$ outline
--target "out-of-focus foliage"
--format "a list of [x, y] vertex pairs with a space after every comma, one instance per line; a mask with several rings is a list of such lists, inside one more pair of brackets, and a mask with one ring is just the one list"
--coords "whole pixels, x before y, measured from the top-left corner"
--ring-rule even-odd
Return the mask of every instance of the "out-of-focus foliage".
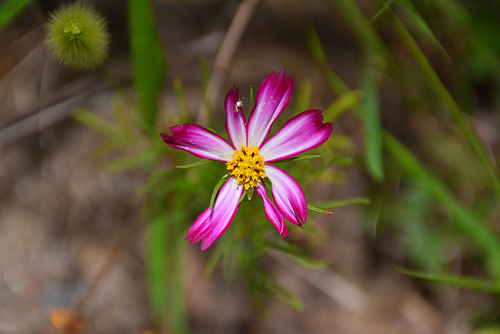
[[31, 0], [4, 0], [0, 5], [0, 33], [4, 29], [6, 25], [10, 23], [26, 6], [30, 4]]
[[[420, 45], [424, 46], [449, 62], [451, 56], [457, 63], [458, 73], [462, 73], [461, 80], [468, 80], [461, 70], [472, 60], [476, 66], [485, 66], [494, 73], [499, 55], [495, 42], [487, 46], [482, 39], [487, 33], [476, 39], [474, 32], [479, 22], [483, 23], [488, 21], [475, 21], [459, 3], [454, 1], [391, 1], [373, 4], [373, 14], [368, 25], [360, 23], [366, 20], [354, 1], [331, 1], [337, 7], [365, 54], [364, 64], [366, 73], [377, 73], [363, 78], [359, 86], [365, 102], [352, 105], [355, 114], [362, 120], [365, 131], [365, 154], [368, 170], [375, 180], [382, 180], [378, 167], [381, 163], [382, 156], [378, 148], [382, 142], [389, 158], [384, 159], [387, 178], [384, 184], [377, 186], [380, 195], [385, 196], [384, 205], [378, 209], [380, 214], [378, 228], [384, 229], [391, 228], [396, 230], [405, 249], [405, 254], [412, 263], [431, 272], [427, 274], [410, 272], [415, 276], [497, 294], [497, 281], [500, 277], [500, 242], [491, 225], [491, 219], [497, 215], [496, 205], [500, 191], [498, 172], [494, 163], [461, 107], [470, 112], [470, 90], [462, 88], [468, 83], [461, 82], [460, 97], [469, 95], [467, 99], [455, 100], [456, 92], [450, 92], [440, 79]], [[460, 186], [456, 182], [468, 182], [468, 179], [458, 178], [442, 180], [433, 175], [437, 171], [430, 171], [400, 142], [391, 135], [380, 130], [378, 124], [379, 105], [377, 99], [377, 88], [389, 80], [395, 82], [401, 93], [413, 103], [412, 109], [428, 110], [430, 106], [453, 121], [458, 132], [438, 142], [432, 141], [432, 147], [440, 147], [448, 141], [459, 141], [463, 144], [459, 150], [443, 152], [437, 159], [454, 159], [459, 163], [448, 167], [462, 170], [461, 175], [474, 180], [470, 185], [478, 191], [473, 203], [466, 204], [457, 197], [449, 187]], [[487, 282], [477, 279], [444, 274], [449, 268], [448, 254], [452, 245], [456, 246], [458, 240], [474, 249], [475, 256], [484, 257], [483, 265], [491, 280]], [[349, 89], [330, 68], [319, 36], [311, 29], [308, 33], [308, 41], [312, 57], [323, 74], [326, 82], [333, 92], [340, 95], [349, 93]], [[394, 53], [380, 40], [378, 30], [388, 24], [406, 48], [404, 54]], [[452, 42], [470, 50], [473, 58], [466, 58], [464, 50], [452, 49], [454, 53], [449, 55], [439, 38], [451, 38]], [[383, 189], [394, 182], [401, 183], [402, 189], [394, 196]], [[482, 63], [477, 59], [482, 56], [492, 58], [491, 64]], [[436, 210], [444, 211], [445, 215], [437, 215]], [[458, 35], [461, 41], [453, 40]], [[431, 114], [423, 117], [433, 118]]]

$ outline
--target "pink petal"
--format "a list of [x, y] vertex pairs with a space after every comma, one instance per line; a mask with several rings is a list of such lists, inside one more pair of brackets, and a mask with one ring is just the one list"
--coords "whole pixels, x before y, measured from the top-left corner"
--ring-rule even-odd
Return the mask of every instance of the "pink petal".
[[195, 221], [191, 226], [186, 237], [186, 240], [192, 239], [191, 241], [191, 245], [199, 241], [203, 238], [207, 230], [210, 226], [210, 222], [209, 224], [211, 210], [208, 208], [198, 216]]
[[282, 170], [274, 166], [266, 164], [265, 171], [266, 177], [268, 177], [272, 184], [272, 193], [277, 207], [287, 219], [299, 227], [306, 222], [307, 216], [307, 206], [303, 191], [299, 184], [288, 174]]
[[235, 149], [229, 145], [229, 143], [218, 135], [196, 124], [184, 124], [169, 128], [173, 135], [169, 137], [167, 134], [161, 133], [163, 140], [169, 145], [174, 148], [187, 151], [199, 157], [213, 160], [226, 161], [231, 159]]
[[195, 243], [202, 240], [201, 250], [205, 250], [218, 238], [224, 233], [233, 219], [237, 211], [239, 204], [239, 200], [243, 192], [243, 186], [238, 186], [236, 180], [231, 176], [220, 189], [212, 208], [212, 210], [208, 208], [200, 214], [191, 227], [188, 232], [186, 239], [192, 239], [191, 244]]
[[286, 78], [284, 70], [277, 76], [274, 72], [267, 76], [261, 84], [257, 93], [255, 106], [249, 118], [247, 130], [248, 130], [248, 146], [260, 146], [266, 138], [275, 119], [280, 115], [287, 105], [291, 97], [293, 86], [293, 81], [291, 77]]
[[323, 123], [323, 116], [321, 110], [307, 110], [292, 118], [284, 124], [277, 134], [272, 137], [267, 141], [263, 145], [259, 150], [260, 155], [263, 156], [266, 162], [270, 162], [294, 156], [310, 149], [315, 148], [323, 144], [329, 137], [332, 131], [332, 123]]
[[278, 232], [279, 232], [282, 237], [288, 237], [288, 230], [282, 214], [270, 200], [267, 196], [266, 186], [263, 182], [259, 182], [255, 188], [258, 195], [262, 198], [264, 206], [266, 219], [270, 221]]
[[243, 113], [241, 107], [236, 108], [236, 104], [239, 100], [238, 92], [239, 88], [235, 87], [227, 93], [225, 100], [226, 120], [226, 130], [234, 147], [238, 149], [242, 148], [240, 144], [247, 145], [246, 132], [245, 118]]

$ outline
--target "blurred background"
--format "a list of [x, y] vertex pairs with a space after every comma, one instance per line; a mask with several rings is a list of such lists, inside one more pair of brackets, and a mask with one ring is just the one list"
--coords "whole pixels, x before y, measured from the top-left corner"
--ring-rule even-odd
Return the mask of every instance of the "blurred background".
[[[313, 0], [128, 0], [85, 1], [105, 18], [110, 39], [108, 57], [95, 69], [75, 70], [54, 59], [44, 39], [50, 14], [69, 3], [56, 0], [4, 0], [0, 5], [0, 293], [0, 333], [499, 333], [500, 242], [497, 237], [500, 226], [500, 184], [496, 164], [500, 151], [499, 121], [500, 57], [500, 2], [493, 0], [399, 0], [395, 1]], [[261, 82], [272, 71], [293, 76], [294, 90], [290, 104], [273, 129], [274, 134], [287, 119], [309, 108], [324, 110], [325, 120], [333, 123], [333, 137], [309, 154], [322, 154], [320, 158], [285, 163], [282, 167], [301, 183], [309, 203], [332, 214], [310, 212], [303, 230], [289, 223], [290, 237], [282, 240], [265, 218], [259, 198], [243, 202], [228, 231], [206, 251], [184, 240], [190, 224], [209, 205], [211, 192], [226, 170], [222, 162], [182, 170], [174, 167], [201, 160], [167, 146], [158, 134], [177, 124], [192, 122], [207, 126], [225, 137], [223, 98], [233, 84], [239, 86], [245, 114]]]

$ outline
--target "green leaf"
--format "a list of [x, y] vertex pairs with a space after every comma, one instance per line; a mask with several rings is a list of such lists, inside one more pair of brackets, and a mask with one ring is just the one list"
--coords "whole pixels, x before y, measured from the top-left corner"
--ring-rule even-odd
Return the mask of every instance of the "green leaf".
[[380, 111], [379, 94], [376, 82], [375, 81], [375, 71], [369, 68], [368, 68], [363, 81], [362, 85], [365, 98], [363, 108], [365, 131], [365, 147], [364, 151], [366, 164], [369, 172], [373, 179], [380, 182], [384, 179], [384, 175], [382, 153], [382, 131], [380, 117]]
[[[225, 181], [229, 176], [229, 174], [225, 174], [217, 184], [214, 189], [211, 197], [210, 204], [210, 209], [212, 209], [213, 205], [220, 188], [221, 188]], [[243, 198], [240, 198], [240, 202], [242, 199]]]
[[167, 231], [167, 217], [165, 212], [164, 214], [157, 216], [155, 220], [148, 225], [147, 230], [147, 234], [148, 240], [147, 244], [146, 264], [146, 268], [151, 306], [155, 320], [160, 324], [162, 318], [165, 313], [165, 295], [164, 277], [166, 270], [166, 251], [167, 245], [165, 236]]
[[309, 204], [307, 204], [308, 209], [319, 213], [326, 214], [333, 214], [332, 212], [318, 208], [313, 206]]
[[124, 100], [123, 96], [119, 95], [116, 97], [111, 99], [111, 109], [113, 113], [113, 116], [117, 126], [122, 133], [131, 133], [136, 129], [129, 115], [126, 110], [126, 103]]
[[408, 10], [408, 14], [407, 16], [413, 29], [420, 35], [422, 39], [435, 48], [445, 56], [450, 63], [452, 62], [451, 58], [445, 49], [438, 40], [435, 35], [430, 28], [423, 18], [417, 10], [411, 1], [403, 0], [402, 2]]
[[207, 278], [211, 276], [216, 266], [220, 261], [221, 260], [223, 255], [225, 254], [233, 248], [236, 241], [234, 240], [229, 240], [231, 241], [223, 242], [218, 242], [215, 249], [210, 256], [205, 266], [204, 275]]
[[146, 259], [146, 269], [149, 294], [153, 315], [155, 320], [166, 332], [178, 334], [188, 332], [187, 318], [187, 312], [185, 302], [185, 294], [183, 272], [184, 274], [185, 235], [185, 231], [181, 223], [186, 219], [185, 214], [178, 208], [171, 211], [166, 211], [159, 213], [148, 226], [147, 235], [148, 237]]
[[389, 1], [385, 1], [384, 4], [378, 12], [374, 15], [372, 17], [369, 21], [368, 23], [372, 23], [375, 20], [381, 15], [385, 12], [388, 11], [391, 5], [394, 1], [395, 0], [387, 0]]
[[159, 192], [164, 193], [172, 188], [173, 186], [172, 182], [168, 182], [175, 170], [172, 168], [161, 170], [151, 174], [150, 175], [147, 182], [143, 184], [138, 187], [137, 191], [141, 193], [152, 192]]
[[224, 254], [223, 261], [223, 273], [225, 281], [229, 283], [233, 282], [237, 275], [240, 267], [240, 263], [242, 255], [241, 243], [232, 243], [232, 248], [227, 248]]
[[500, 240], [493, 233], [489, 231], [484, 223], [480, 221], [473, 215], [462, 205], [453, 198], [448, 188], [438, 179], [427, 172], [412, 153], [394, 137], [387, 133], [384, 133], [384, 146], [386, 149], [402, 168], [409, 177], [414, 180], [436, 201], [441, 204], [442, 208], [451, 216], [458, 231], [471, 240], [487, 254], [487, 265], [491, 273], [495, 278], [500, 279]]
[[393, 14], [391, 15], [395, 28], [401, 39], [406, 45], [413, 56], [419, 68], [429, 81], [429, 85], [443, 100], [448, 106], [451, 116], [455, 122], [467, 139], [469, 145], [474, 152], [486, 171], [493, 188], [496, 192], [498, 197], [500, 197], [500, 178], [496, 167], [490, 158], [484, 146], [454, 99], [432, 67], [429, 61], [418, 44], [397, 16]]
[[132, 64], [134, 85], [139, 99], [139, 103], [142, 112], [140, 121], [145, 129], [151, 130], [156, 120], [158, 108], [158, 99], [164, 80], [166, 64], [163, 50], [155, 25], [155, 21], [150, 0], [128, 0], [129, 24], [129, 30]]
[[323, 259], [318, 260], [312, 259], [303, 253], [303, 250], [297, 247], [290, 245], [279, 245], [276, 243], [270, 243], [269, 247], [274, 250], [285, 255], [292, 260], [303, 267], [310, 270], [316, 270], [328, 268], [330, 264], [327, 260], [321, 260]]
[[278, 283], [273, 280], [271, 284], [275, 293], [269, 296], [270, 299], [283, 304], [291, 307], [296, 310], [300, 311], [304, 310], [304, 305], [300, 298], [292, 293], [287, 289]]
[[445, 283], [459, 287], [482, 292], [489, 293], [500, 294], [500, 285], [499, 283], [475, 278], [452, 275], [433, 273], [426, 273], [418, 271], [414, 271], [402, 268], [397, 268], [397, 270], [404, 274], [421, 279], [428, 281]]
[[332, 122], [345, 111], [349, 109], [354, 107], [361, 101], [362, 95], [361, 91], [357, 90], [352, 90], [354, 91], [349, 91], [343, 94], [335, 101], [327, 107], [324, 111], [324, 117], [325, 121]]
[[32, 0], [4, 0], [0, 7], [0, 33], [16, 16], [16, 15], [20, 13]]
[[183, 169], [191, 168], [193, 167], [197, 167], [214, 161], [209, 159], [205, 159], [200, 161], [199, 161], [189, 164], [176, 166], [176, 168]]
[[323, 202], [315, 204], [316, 205], [323, 208], [328, 209], [336, 208], [351, 205], [358, 204], [362, 204], [367, 205], [371, 203], [370, 199], [363, 197], [355, 197], [346, 199], [338, 200], [334, 200], [326, 202]]
[[332, 91], [338, 94], [345, 93], [349, 89], [343, 82], [332, 70], [327, 63], [325, 54], [318, 35], [315, 29], [311, 27], [306, 33], [306, 41], [308, 45], [309, 51], [313, 60], [317, 65], [320, 69], [327, 83]]
[[249, 95], [250, 93], [249, 101], [250, 99], [249, 106], [249, 114], [248, 112], [249, 116], [252, 110], [253, 110], [254, 104], [254, 95], [253, 88], [254, 87], [250, 86], [250, 91]]
[[146, 151], [136, 155], [136, 154], [129, 155], [108, 161], [103, 165], [104, 169], [110, 172], [121, 172], [139, 169], [149, 170], [153, 166], [161, 159], [161, 151], [156, 148], [153, 148]]
[[486, 326], [478, 329], [476, 329], [470, 332], [470, 334], [500, 334], [500, 327], [498, 326]]
[[367, 24], [366, 19], [361, 9], [358, 5], [356, 1], [348, 0], [331, 0], [331, 3], [336, 7], [339, 14], [343, 17], [344, 21], [351, 31], [354, 36], [359, 42], [360, 46], [363, 47], [366, 53], [376, 53], [380, 57], [380, 61], [384, 62], [388, 52], [380, 37], [372, 26]]
[[119, 128], [114, 124], [110, 122], [90, 111], [82, 108], [77, 108], [73, 114], [73, 118], [85, 125], [105, 135], [109, 138], [115, 138], [121, 135]]
[[282, 163], [295, 161], [311, 159], [322, 157], [322, 155], [303, 155], [295, 157], [294, 157], [281, 160], [273, 162], [274, 163]]

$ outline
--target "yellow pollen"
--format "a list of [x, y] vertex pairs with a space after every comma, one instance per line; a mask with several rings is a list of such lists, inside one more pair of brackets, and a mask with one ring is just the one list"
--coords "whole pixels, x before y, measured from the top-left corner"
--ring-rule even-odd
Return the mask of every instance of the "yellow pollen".
[[244, 184], [245, 190], [255, 187], [260, 180], [265, 177], [264, 168], [264, 157], [260, 155], [258, 147], [252, 146], [249, 148], [241, 143], [241, 150], [234, 150], [233, 160], [226, 162], [227, 169], [231, 171], [231, 175], [236, 178], [238, 185]]

